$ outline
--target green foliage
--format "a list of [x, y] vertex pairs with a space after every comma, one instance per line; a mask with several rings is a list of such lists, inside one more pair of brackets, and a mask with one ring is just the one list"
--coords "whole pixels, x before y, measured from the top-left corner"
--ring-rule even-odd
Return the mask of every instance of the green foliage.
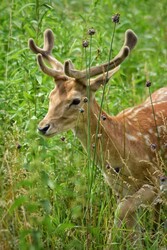
[[[1, 144], [0, 149], [1, 162], [0, 166], [0, 241], [2, 249], [19, 249], [23, 250], [54, 249], [103, 249], [113, 222], [113, 212], [116, 206], [115, 199], [110, 190], [104, 182], [101, 173], [97, 170], [96, 179], [93, 184], [91, 200], [91, 211], [89, 211], [88, 200], [90, 199], [88, 191], [89, 181], [87, 169], [87, 158], [80, 144], [71, 132], [65, 133], [66, 141], [60, 141], [61, 135], [49, 140], [43, 139], [37, 134], [36, 129], [38, 122], [45, 114], [47, 110], [49, 93], [53, 87], [52, 79], [42, 74], [39, 70], [33, 55], [27, 45], [28, 38], [33, 37], [40, 47], [43, 43], [43, 31], [47, 28], [51, 28], [55, 35], [55, 44], [53, 53], [58, 60], [63, 61], [69, 57], [75, 64], [76, 68], [80, 69], [85, 67], [84, 56], [82, 41], [88, 38], [87, 31], [91, 26], [96, 30], [96, 34], [93, 38], [92, 45], [92, 65], [106, 61], [108, 57], [110, 42], [113, 26], [111, 19], [113, 14], [120, 13], [121, 17], [120, 22], [117, 26], [113, 47], [113, 56], [117, 53], [122, 44], [123, 34], [127, 28], [133, 29], [139, 37], [138, 45], [128, 60], [123, 64], [119, 74], [107, 86], [104, 103], [104, 107], [110, 114], [115, 114], [125, 108], [136, 104], [143, 100], [148, 93], [145, 84], [146, 79], [150, 79], [153, 84], [151, 91], [165, 85], [167, 74], [166, 20], [167, 16], [165, 0], [157, 1], [150, 0], [144, 1], [127, 0], [113, 1], [107, 0], [103, 1], [97, 0], [92, 1], [44, 0], [29, 1], [21, 0], [3, 1], [0, 7], [0, 21], [1, 25], [0, 36], [1, 49], [0, 66], [0, 120], [1, 124], [0, 131]], [[155, 238], [152, 240], [150, 217], [146, 212], [141, 222], [145, 230], [144, 242], [146, 249], [157, 249], [161, 245], [165, 245], [165, 234], [161, 222]], [[166, 219], [162, 208], [161, 213], [161, 220]], [[100, 99], [102, 93], [101, 89], [96, 96]], [[120, 244], [114, 249], [122, 249]]]

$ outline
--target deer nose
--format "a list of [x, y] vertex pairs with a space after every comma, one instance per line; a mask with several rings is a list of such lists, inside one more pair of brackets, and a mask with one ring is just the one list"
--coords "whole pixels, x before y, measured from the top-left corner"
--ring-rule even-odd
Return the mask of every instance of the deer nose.
[[45, 134], [48, 130], [50, 126], [51, 125], [47, 124], [43, 127], [38, 127], [39, 132], [42, 132], [40, 133]]

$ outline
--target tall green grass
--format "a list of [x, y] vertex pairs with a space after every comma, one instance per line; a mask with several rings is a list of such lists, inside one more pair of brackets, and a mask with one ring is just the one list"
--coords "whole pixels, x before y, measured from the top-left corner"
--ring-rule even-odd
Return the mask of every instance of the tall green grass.
[[[61, 61], [70, 58], [75, 64], [76, 68], [80, 69], [85, 67], [85, 54], [82, 44], [83, 40], [88, 39], [87, 30], [92, 27], [96, 30], [91, 46], [91, 65], [99, 64], [108, 60], [110, 39], [113, 29], [111, 18], [114, 13], [121, 13], [120, 22], [117, 26], [113, 46], [113, 56], [117, 54], [122, 44], [124, 31], [129, 28], [133, 29], [138, 36], [139, 40], [137, 47], [123, 64], [120, 71], [106, 87], [106, 92], [103, 105], [105, 110], [113, 115], [125, 108], [139, 103], [149, 94], [145, 84], [146, 79], [150, 79], [152, 83], [151, 91], [166, 85], [167, 73], [167, 54], [166, 1], [162, 0], [158, 2], [152, 0], [142, 1], [89, 1], [56, 1], [35, 1], [15, 0], [7, 1], [2, 0], [0, 8], [0, 21], [1, 25], [0, 36], [1, 51], [0, 64], [0, 96], [1, 114], [0, 119], [1, 123], [0, 130], [1, 139], [0, 152], [1, 157], [0, 182], [0, 249], [86, 249], [102, 249], [106, 244], [109, 233], [113, 225], [114, 212], [117, 206], [114, 195], [105, 183], [98, 169], [93, 184], [91, 199], [91, 212], [88, 205], [90, 181], [87, 166], [88, 158], [77, 139], [69, 132], [49, 140], [41, 138], [36, 132], [37, 124], [47, 112], [49, 93], [54, 86], [52, 79], [42, 74], [39, 70], [33, 55], [27, 45], [28, 38], [33, 37], [41, 47], [43, 43], [43, 31], [47, 28], [51, 28], [55, 34], [54, 56]], [[144, 237], [145, 249], [157, 250], [166, 245], [165, 238], [165, 230], [163, 226], [166, 216], [165, 208], [161, 209], [159, 228], [153, 238], [152, 231], [152, 214], [145, 210], [144, 214], [139, 212], [139, 221], [145, 232]], [[129, 243], [115, 232], [119, 244], [114, 247], [121, 250], [124, 245]], [[99, 90], [96, 98], [100, 100], [103, 90]], [[133, 249], [129, 244], [127, 249]], [[60, 139], [65, 136], [65, 141]]]

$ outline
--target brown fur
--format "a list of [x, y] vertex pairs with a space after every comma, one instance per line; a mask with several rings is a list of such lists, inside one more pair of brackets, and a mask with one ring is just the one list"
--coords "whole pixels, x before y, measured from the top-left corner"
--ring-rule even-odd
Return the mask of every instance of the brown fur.
[[[38, 57], [39, 64], [42, 70], [47, 74], [53, 76], [57, 84], [50, 95], [50, 100], [48, 112], [45, 117], [39, 124], [39, 129], [46, 137], [50, 137], [67, 130], [72, 129], [86, 150], [88, 147], [88, 122], [90, 119], [90, 132], [91, 156], [94, 157], [95, 147], [92, 146], [96, 144], [96, 150], [95, 159], [102, 171], [107, 182], [122, 200], [118, 206], [116, 213], [117, 216], [116, 221], [117, 226], [121, 225], [124, 220], [128, 228], [132, 228], [136, 225], [135, 214], [136, 210], [142, 205], [152, 205], [158, 196], [160, 191], [159, 186], [159, 178], [164, 175], [163, 171], [166, 166], [167, 158], [167, 86], [161, 89], [152, 94], [152, 99], [148, 98], [145, 102], [138, 106], [126, 109], [116, 116], [112, 117], [102, 111], [102, 114], [104, 119], [100, 118], [98, 135], [98, 140], [96, 137], [100, 108], [94, 97], [94, 93], [101, 85], [106, 83], [105, 79], [106, 73], [90, 81], [90, 88], [87, 87], [87, 82], [84, 71], [76, 71], [71, 61], [65, 62], [65, 73], [61, 63], [56, 60], [51, 56], [51, 52], [53, 44], [53, 34], [49, 29], [45, 33], [45, 39], [46, 43], [43, 49], [38, 48], [31, 38], [30, 43], [30, 48], [36, 53], [41, 53]], [[126, 58], [128, 52], [135, 46], [137, 38], [132, 31], [127, 31], [125, 42], [123, 48], [117, 57], [110, 62], [111, 67], [108, 75], [109, 79], [118, 69], [118, 65]], [[103, 67], [98, 66], [91, 69], [91, 77], [103, 72]], [[42, 58], [47, 59], [51, 64], [53, 68], [51, 71], [43, 62]], [[73, 100], [80, 99], [80, 103], [74, 105]], [[85, 102], [86, 96], [89, 96], [89, 101]], [[106, 64], [102, 65], [106, 68]]]

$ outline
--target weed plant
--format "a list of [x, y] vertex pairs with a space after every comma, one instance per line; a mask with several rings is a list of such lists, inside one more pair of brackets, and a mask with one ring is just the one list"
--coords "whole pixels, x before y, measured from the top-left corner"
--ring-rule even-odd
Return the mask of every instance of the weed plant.
[[[79, 70], [85, 68], [85, 52], [81, 41], [89, 39], [87, 32], [89, 28], [94, 28], [96, 32], [91, 41], [91, 55], [87, 54], [88, 65], [96, 65], [108, 60], [110, 45], [110, 40], [114, 27], [112, 21], [113, 14], [120, 13], [120, 22], [116, 27], [114, 41], [112, 45], [112, 56], [116, 55], [122, 44], [123, 33], [129, 28], [133, 29], [138, 36], [139, 40], [137, 47], [123, 64], [119, 72], [106, 86], [103, 108], [112, 115], [116, 114], [123, 109], [141, 102], [149, 95], [148, 88], [145, 88], [145, 83], [148, 79], [152, 81], [151, 91], [166, 85], [167, 73], [167, 28], [165, 20], [167, 19], [166, 0], [157, 1], [149, 0], [145, 1], [125, 0], [116, 1], [112, 0], [77, 1], [39, 0], [34, 1], [16, 0], [6, 1], [2, 0], [0, 8], [0, 22], [1, 26], [0, 35], [1, 52], [0, 63], [0, 120], [1, 124], [0, 129], [0, 216], [0, 249], [4, 250], [13, 249], [30, 250], [53, 249], [79, 250], [88, 249], [104, 249], [109, 233], [113, 225], [114, 212], [117, 205], [113, 194], [104, 181], [98, 168], [94, 179], [89, 179], [92, 173], [88, 171], [89, 157], [85, 153], [78, 141], [71, 132], [60, 135], [48, 140], [40, 137], [36, 131], [38, 123], [47, 112], [49, 92], [53, 89], [53, 80], [47, 76], [41, 73], [27, 44], [28, 38], [33, 37], [39, 46], [43, 45], [43, 31], [48, 28], [52, 29], [55, 35], [55, 44], [53, 52], [56, 58], [62, 62], [66, 59], [70, 58]], [[146, 250], [156, 250], [167, 245], [165, 223], [167, 211], [162, 207], [160, 215], [160, 223], [153, 237], [152, 231], [153, 217], [151, 206], [149, 210], [138, 214], [138, 220], [144, 232], [143, 241]], [[121, 238], [121, 232], [115, 232], [114, 236], [119, 244], [115, 245], [115, 249], [122, 249], [125, 244], [128, 250], [132, 248], [125, 238]], [[97, 97], [100, 104], [103, 88], [98, 93]]]

